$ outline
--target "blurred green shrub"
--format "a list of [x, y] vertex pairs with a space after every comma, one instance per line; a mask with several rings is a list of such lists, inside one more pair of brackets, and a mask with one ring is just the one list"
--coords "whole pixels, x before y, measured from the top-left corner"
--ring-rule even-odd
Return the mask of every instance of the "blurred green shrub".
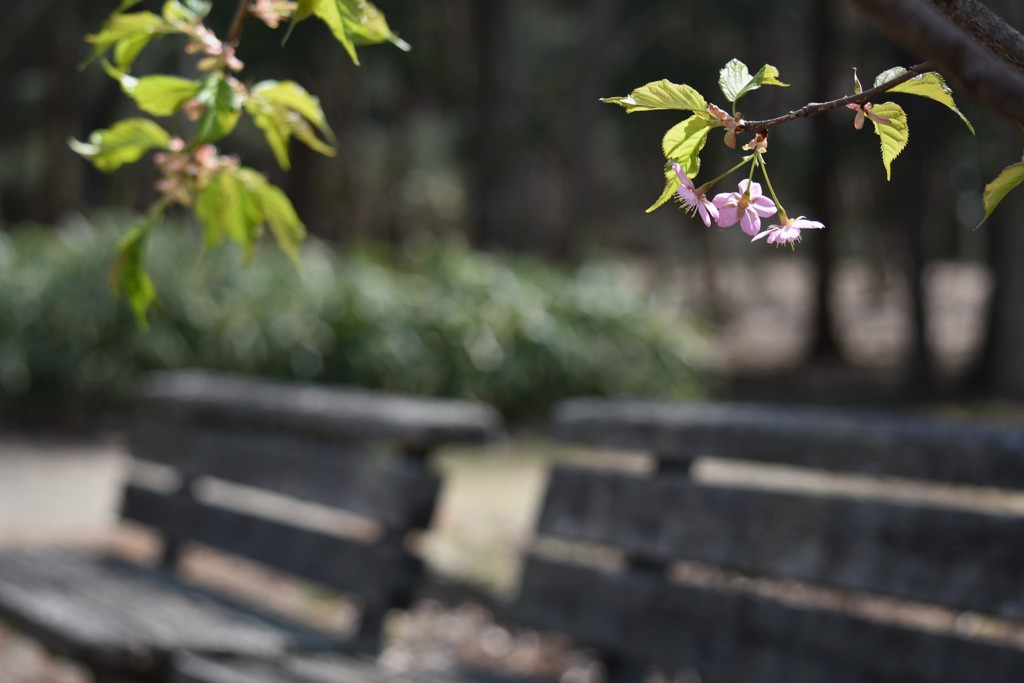
[[123, 222], [110, 219], [52, 229], [31, 228], [0, 236], [0, 403], [6, 414], [60, 421], [68, 415], [91, 415], [127, 400], [140, 374], [148, 369], [189, 366], [434, 395], [472, 397], [492, 403], [511, 417], [540, 416], [561, 397], [585, 394], [671, 396], [695, 396], [702, 384], [690, 361], [701, 338], [674, 304], [641, 286], [622, 265], [594, 262], [567, 274], [529, 259], [481, 255], [450, 241], [402, 256], [398, 267], [368, 248], [347, 250], [340, 255], [313, 241], [304, 248], [302, 273], [274, 249], [261, 250], [246, 268], [238, 249], [222, 248], [202, 255], [198, 237], [184, 226], [155, 234], [149, 248], [149, 266], [161, 297], [147, 333], [137, 330], [127, 306], [109, 294], [106, 275]]

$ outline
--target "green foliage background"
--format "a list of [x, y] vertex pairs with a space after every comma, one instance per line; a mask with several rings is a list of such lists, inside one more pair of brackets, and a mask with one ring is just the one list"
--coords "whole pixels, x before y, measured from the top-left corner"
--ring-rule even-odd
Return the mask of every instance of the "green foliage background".
[[402, 252], [400, 264], [390, 263], [371, 248], [350, 249], [340, 256], [314, 239], [303, 249], [301, 274], [286, 256], [267, 244], [246, 268], [238, 248], [218, 248], [203, 255], [197, 231], [173, 224], [155, 232], [149, 246], [150, 271], [162, 296], [148, 333], [137, 330], [129, 309], [108, 294], [106, 273], [126, 222], [107, 218], [93, 223], [78, 221], [58, 229], [24, 229], [0, 238], [0, 408], [25, 417], [87, 416], [128, 400], [140, 374], [148, 369], [193, 366], [435, 395], [473, 397], [488, 401], [513, 417], [542, 416], [554, 401], [570, 395], [607, 394], [684, 397], [699, 395], [702, 384], [691, 363], [701, 339], [693, 324], [664, 293], [650, 292], [622, 266], [594, 260], [566, 273], [529, 259], [478, 255], [456, 242], [442, 242], [423, 250]]

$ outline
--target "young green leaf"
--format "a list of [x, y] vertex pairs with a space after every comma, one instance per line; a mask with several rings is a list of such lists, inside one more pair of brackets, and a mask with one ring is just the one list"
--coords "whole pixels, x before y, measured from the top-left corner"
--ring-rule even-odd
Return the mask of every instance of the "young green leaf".
[[104, 172], [112, 172], [124, 164], [135, 162], [150, 150], [166, 148], [171, 137], [169, 133], [153, 121], [141, 118], [130, 118], [118, 122], [109, 128], [95, 131], [90, 135], [88, 142], [82, 142], [73, 139], [69, 140], [69, 146], [77, 153], [91, 161], [96, 168]]
[[207, 0], [168, 0], [163, 5], [162, 14], [165, 20], [173, 24], [181, 23], [194, 24], [203, 20], [209, 13], [212, 8], [212, 3]]
[[985, 214], [982, 223], [987, 219], [1008, 193], [1024, 181], [1024, 161], [1010, 165], [1003, 169], [995, 179], [986, 185], [983, 195]]
[[359, 66], [359, 60], [355, 49], [357, 45], [364, 45], [390, 42], [400, 49], [408, 51], [410, 46], [391, 31], [383, 14], [373, 3], [362, 0], [319, 0], [300, 8], [305, 11], [309, 9], [328, 26], [336, 38], [345, 48], [354, 63]]
[[161, 217], [163, 210], [157, 209], [149, 214], [143, 222], [133, 228], [123, 236], [118, 245], [118, 254], [108, 273], [108, 281], [113, 293], [122, 295], [127, 299], [133, 311], [138, 327], [144, 330], [148, 328], [147, 311], [157, 299], [154, 285], [143, 268], [144, 252], [151, 230]]
[[707, 102], [696, 90], [686, 84], [674, 84], [667, 80], [662, 80], [648, 83], [632, 91], [629, 96], [619, 97], [601, 98], [602, 102], [619, 105], [626, 109], [627, 113], [642, 111], [663, 110], [667, 109], [692, 111], [700, 115], [707, 116]]
[[665, 171], [665, 175], [666, 183], [662, 193], [656, 201], [644, 211], [647, 213], [651, 213], [665, 203], [675, 195], [681, 183], [679, 179], [670, 164]]
[[[956, 105], [951, 90], [939, 73], [929, 72], [914, 77], [890, 89], [889, 92], [911, 94], [931, 99], [944, 105], [956, 114], [965, 124], [974, 135], [975, 131], [973, 126]], [[878, 75], [875, 80], [875, 87], [886, 83], [906, 73], [907, 70], [901, 67], [894, 67]]]
[[135, 101], [140, 110], [155, 116], [170, 116], [180, 109], [186, 102], [196, 96], [201, 86], [201, 82], [168, 75], [154, 75], [137, 78], [123, 72], [104, 60], [102, 65], [109, 75], [120, 83], [123, 92]]
[[322, 0], [298, 0], [297, 4], [282, 41], [282, 46], [287, 42], [297, 24], [314, 15], [317, 7]]
[[288, 143], [293, 135], [314, 150], [328, 156], [336, 154], [334, 148], [317, 137], [310, 124], [316, 127], [330, 142], [334, 143], [334, 135], [327, 123], [318, 98], [310, 94], [297, 83], [290, 81], [264, 81], [253, 86], [245, 106], [255, 124], [262, 130], [280, 166], [286, 170], [290, 167], [288, 155]]
[[112, 50], [114, 63], [120, 70], [127, 70], [141, 51], [154, 39], [175, 31], [161, 16], [145, 11], [126, 14], [114, 12], [98, 33], [86, 36], [86, 41], [94, 45], [93, 51], [83, 64], [84, 66]]
[[280, 249], [290, 256], [297, 266], [301, 267], [299, 249], [306, 235], [306, 229], [286, 194], [279, 188], [266, 182], [264, 177], [264, 182], [254, 188], [260, 206], [262, 210], [267, 224], [275, 238]]
[[263, 220], [263, 215], [252, 194], [237, 169], [227, 167], [216, 173], [198, 193], [195, 208], [196, 217], [203, 223], [204, 233], [204, 245], [208, 248], [218, 245], [226, 238], [230, 238], [242, 247], [247, 260], [251, 259], [254, 247], [260, 232], [259, 228]]
[[882, 159], [886, 172], [887, 180], [891, 180], [891, 163], [906, 146], [909, 140], [909, 131], [907, 117], [905, 111], [894, 103], [886, 102], [873, 106], [872, 113], [889, 120], [889, 123], [879, 123], [871, 118], [876, 134], [880, 137]]
[[207, 76], [195, 98], [205, 107], [199, 119], [196, 135], [196, 143], [214, 142], [229, 134], [235, 127], [241, 115], [243, 96], [235, 89], [222, 72], [216, 71]]
[[694, 115], [674, 126], [663, 136], [662, 147], [666, 158], [671, 162], [678, 162], [690, 178], [697, 176], [700, 165], [699, 155], [705, 145], [709, 131], [717, 124], [704, 118]]
[[773, 85], [783, 87], [788, 87], [788, 85], [778, 80], [779, 72], [776, 67], [766, 64], [752, 77], [746, 65], [737, 59], [733, 59], [724, 66], [720, 73], [719, 84], [722, 91], [730, 102], [735, 102], [748, 92], [758, 89], [764, 85]]

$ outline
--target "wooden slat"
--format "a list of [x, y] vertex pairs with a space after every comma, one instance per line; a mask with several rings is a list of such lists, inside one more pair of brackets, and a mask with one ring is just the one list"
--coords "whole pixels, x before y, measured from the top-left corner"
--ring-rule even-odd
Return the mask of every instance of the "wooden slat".
[[346, 440], [384, 440], [398, 443], [411, 450], [424, 450], [443, 443], [484, 441], [496, 436], [501, 427], [500, 416], [490, 407], [475, 402], [421, 398], [360, 390], [308, 386], [196, 371], [177, 371], [150, 375], [140, 395], [140, 410], [173, 421], [190, 421], [239, 427], [256, 426], [271, 429], [292, 430], [302, 433]]
[[638, 477], [619, 473], [560, 468], [553, 471], [538, 528], [539, 534], [620, 547], [630, 556], [659, 561], [683, 559], [695, 560], [750, 574], [790, 578], [1019, 618], [1024, 616], [1024, 517], [819, 496], [701, 485], [677, 478]]
[[660, 576], [605, 572], [532, 558], [526, 567], [520, 595], [513, 608], [514, 618], [524, 625], [569, 634], [582, 644], [616, 655], [670, 669], [694, 667], [717, 680], [741, 680], [757, 683], [961, 683], [973, 680], [988, 683], [1019, 683], [1024, 667], [1024, 652], [1000, 645], [911, 630], [839, 614], [793, 608], [758, 597], [669, 584]]
[[688, 459], [699, 455], [795, 465], [824, 469], [1004, 487], [1024, 487], [1024, 430], [975, 426], [904, 416], [858, 415], [817, 408], [747, 404], [685, 404], [635, 400], [574, 399], [559, 405], [554, 420], [554, 432], [562, 439], [578, 443], [649, 451], [661, 457]]
[[211, 653], [274, 657], [296, 648], [320, 650], [337, 648], [339, 642], [328, 635], [225, 601], [162, 572], [127, 566], [117, 561], [61, 551], [6, 551], [0, 554], [0, 619], [40, 641], [52, 651], [97, 668], [137, 673], [140, 679], [162, 666], [171, 652], [182, 649]]
[[391, 528], [406, 528], [428, 524], [438, 489], [438, 477], [420, 463], [372, 452], [366, 447], [347, 446], [287, 433], [188, 426], [147, 419], [137, 421], [129, 435], [130, 447], [134, 457], [171, 466], [195, 476], [204, 475], [265, 489], [301, 499], [344, 509], [371, 518]]
[[397, 606], [411, 592], [413, 579], [419, 570], [419, 563], [395, 543], [364, 544], [202, 503], [183, 497], [166, 495], [130, 485], [125, 491], [122, 516], [144, 525], [153, 527], [174, 540], [189, 540], [223, 550], [360, 597], [368, 611]]

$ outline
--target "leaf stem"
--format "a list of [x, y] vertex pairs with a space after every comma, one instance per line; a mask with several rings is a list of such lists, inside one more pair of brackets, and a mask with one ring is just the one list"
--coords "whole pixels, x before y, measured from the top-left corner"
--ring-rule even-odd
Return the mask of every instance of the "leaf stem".
[[819, 114], [839, 108], [849, 104], [859, 104], [870, 101], [874, 97], [934, 68], [932, 62], [928, 61], [908, 68], [906, 73], [885, 83], [859, 93], [823, 103], [810, 103], [802, 108], [772, 119], [757, 121], [749, 121], [736, 125], [735, 133], [758, 132], [765, 132], [774, 127], [797, 119]]

